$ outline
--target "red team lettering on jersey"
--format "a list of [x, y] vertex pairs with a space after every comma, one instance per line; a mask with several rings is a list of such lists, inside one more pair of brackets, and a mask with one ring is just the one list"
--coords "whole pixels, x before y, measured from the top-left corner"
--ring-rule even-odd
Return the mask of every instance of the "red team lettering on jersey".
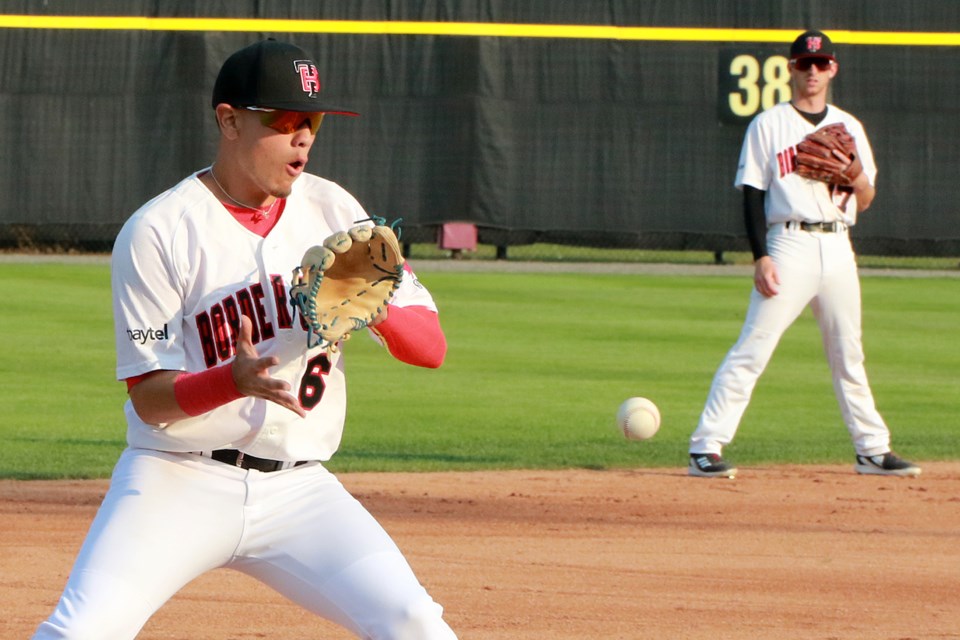
[[779, 169], [779, 177], [782, 178], [796, 170], [797, 146], [792, 146], [777, 153], [777, 161]]
[[[197, 314], [195, 320], [206, 367], [210, 368], [231, 359], [235, 353], [236, 343], [240, 328], [240, 316], [245, 315], [252, 320], [252, 342], [255, 346], [262, 341], [275, 337], [277, 328], [283, 330], [292, 328], [293, 322], [287, 302], [287, 286], [280, 275], [271, 275], [272, 296], [268, 301], [262, 286], [258, 283], [243, 288], [212, 306], [207, 310]], [[266, 304], [272, 304], [277, 324], [276, 329], [270, 320]], [[301, 328], [306, 330], [306, 323], [301, 316]]]

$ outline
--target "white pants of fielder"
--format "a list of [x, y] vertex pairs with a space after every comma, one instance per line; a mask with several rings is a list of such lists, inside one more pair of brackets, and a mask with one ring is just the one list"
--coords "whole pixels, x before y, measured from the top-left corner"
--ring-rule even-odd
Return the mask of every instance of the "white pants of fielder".
[[842, 417], [858, 455], [879, 455], [891, 449], [889, 429], [876, 409], [865, 371], [861, 329], [861, 294], [854, 253], [847, 232], [825, 233], [790, 229], [781, 224], [772, 226], [768, 232], [768, 252], [779, 270], [780, 281], [779, 294], [770, 298], [763, 297], [754, 287], [742, 332], [716, 373], [699, 423], [691, 437], [689, 453], [719, 454], [733, 439], [759, 377], [769, 362], [782, 335], [809, 304], [818, 323]]
[[[121, 640], [134, 638], [152, 614], [188, 582], [210, 570], [225, 566], [248, 574], [316, 614], [337, 623], [364, 639], [422, 640], [455, 640], [456, 636], [442, 619], [442, 608], [429, 596], [392, 540], [365, 508], [319, 462], [270, 473], [242, 469], [196, 455], [127, 449], [118, 460], [109, 489], [88, 534], [54, 614], [39, 626], [34, 639]], [[251, 609], [251, 618], [261, 614]]]

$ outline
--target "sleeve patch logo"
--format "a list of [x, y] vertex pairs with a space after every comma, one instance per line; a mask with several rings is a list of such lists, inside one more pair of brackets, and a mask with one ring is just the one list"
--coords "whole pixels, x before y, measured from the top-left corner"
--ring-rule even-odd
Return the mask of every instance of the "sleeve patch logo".
[[126, 331], [128, 338], [131, 342], [135, 342], [141, 345], [145, 344], [149, 341], [164, 341], [169, 338], [168, 325], [164, 324], [162, 328], [132, 329], [127, 329]]

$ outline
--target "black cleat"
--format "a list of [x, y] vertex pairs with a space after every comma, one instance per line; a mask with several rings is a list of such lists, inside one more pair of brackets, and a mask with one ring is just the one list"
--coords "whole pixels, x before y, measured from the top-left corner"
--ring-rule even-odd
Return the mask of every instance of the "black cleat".
[[737, 472], [736, 468], [730, 465], [718, 454], [690, 454], [690, 459], [688, 469], [688, 474], [692, 476], [712, 478], [713, 477], [721, 477], [734, 478]]
[[920, 476], [921, 469], [916, 465], [899, 457], [891, 451], [883, 454], [872, 456], [866, 456], [856, 455], [855, 471], [860, 474], [881, 475], [908, 477]]

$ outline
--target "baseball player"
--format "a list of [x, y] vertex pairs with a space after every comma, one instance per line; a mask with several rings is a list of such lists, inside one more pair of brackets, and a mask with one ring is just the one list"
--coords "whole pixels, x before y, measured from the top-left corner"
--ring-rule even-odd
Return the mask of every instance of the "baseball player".
[[[722, 457], [722, 448], [732, 441], [758, 378], [768, 363], [781, 336], [809, 303], [820, 329], [838, 403], [856, 452], [855, 471], [864, 474], [915, 476], [921, 469], [891, 452], [889, 429], [876, 409], [863, 364], [860, 293], [857, 268], [848, 233], [860, 213], [869, 207], [875, 195], [876, 166], [864, 128], [854, 116], [827, 102], [829, 86], [839, 69], [831, 39], [819, 31], [806, 31], [791, 45], [789, 62], [794, 98], [757, 115], [746, 130], [734, 185], [743, 191], [745, 223], [755, 261], [754, 287], [742, 332], [716, 373], [702, 415], [689, 443], [689, 475], [704, 477], [734, 477], [737, 470]], [[859, 162], [863, 171], [845, 187], [808, 178], [798, 174], [797, 145], [816, 129], [841, 122], [853, 137], [858, 153], [843, 158], [845, 170]]]
[[[55, 611], [39, 627], [34, 638], [134, 638], [151, 615], [189, 581], [214, 568], [229, 567], [255, 577], [303, 607], [346, 628], [363, 639], [448, 640], [456, 637], [388, 534], [324, 466], [340, 444], [347, 404], [342, 350], [307, 347], [307, 326], [289, 302], [290, 279], [305, 250], [322, 238], [370, 219], [356, 199], [336, 184], [303, 171], [322, 120], [326, 114], [357, 114], [321, 104], [317, 66], [301, 48], [269, 39], [239, 50], [226, 60], [216, 81], [212, 101], [221, 136], [215, 162], [145, 204], [129, 219], [118, 236], [111, 261], [118, 376], [130, 390], [125, 409], [128, 442]], [[447, 347], [432, 297], [407, 266], [392, 302], [373, 324], [374, 337], [398, 359], [417, 366], [439, 367]]]

